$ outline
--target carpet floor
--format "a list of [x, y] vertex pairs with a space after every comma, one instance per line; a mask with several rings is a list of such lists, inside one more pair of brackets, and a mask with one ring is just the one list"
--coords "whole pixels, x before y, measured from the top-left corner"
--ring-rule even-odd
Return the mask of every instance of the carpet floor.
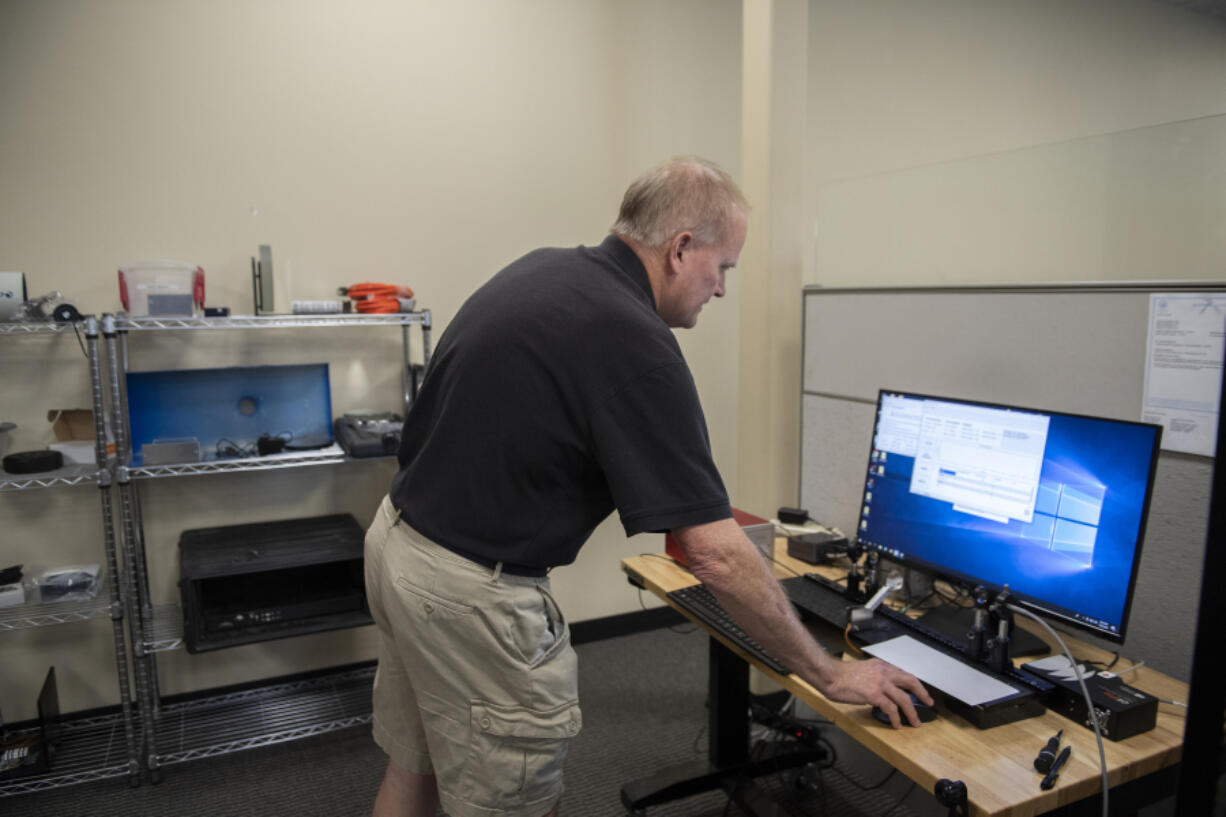
[[[165, 767], [160, 784], [130, 787], [125, 779], [113, 779], [0, 799], [0, 813], [8, 817], [170, 817], [363, 817], [369, 813], [387, 762], [365, 725], [291, 742]], [[671, 765], [706, 758], [706, 638], [687, 625], [586, 643], [578, 647], [584, 728], [573, 742], [567, 762], [562, 814], [568, 817], [612, 817], [627, 814], [620, 801], [621, 785]], [[897, 774], [888, 786], [875, 787], [842, 761], [832, 768], [772, 774], [757, 782], [780, 806], [780, 815], [849, 817], [914, 817], [910, 807], [933, 799]], [[720, 790], [653, 807], [646, 811], [648, 817], [719, 817], [741, 813]]]

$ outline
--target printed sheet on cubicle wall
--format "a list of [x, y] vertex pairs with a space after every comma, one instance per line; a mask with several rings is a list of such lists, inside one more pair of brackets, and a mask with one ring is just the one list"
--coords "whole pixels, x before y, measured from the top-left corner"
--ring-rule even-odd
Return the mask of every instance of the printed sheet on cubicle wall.
[[196, 440], [199, 445], [199, 461], [238, 456], [257, 456], [260, 437], [280, 441], [276, 449], [303, 450], [323, 448], [333, 444], [328, 363], [313, 364], [251, 366], [204, 369], [128, 372], [126, 380], [134, 467], [149, 463], [142, 457], [146, 444]]

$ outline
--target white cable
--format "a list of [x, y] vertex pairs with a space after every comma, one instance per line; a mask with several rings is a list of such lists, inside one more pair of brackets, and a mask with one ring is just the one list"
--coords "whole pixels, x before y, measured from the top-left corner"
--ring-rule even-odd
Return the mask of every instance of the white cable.
[[1120, 670], [1107, 670], [1116, 675], [1121, 675], [1125, 673], [1131, 672], [1145, 665], [1145, 661], [1142, 660]]
[[1105, 753], [1101, 732], [1094, 706], [1083, 678], [1083, 673], [1077, 669], [1077, 663], [1068, 647], [1060, 635], [1043, 620], [1028, 610], [1022, 608], [1012, 604], [1007, 604], [1008, 609], [1015, 613], [1021, 613], [1042, 625], [1056, 640], [1064, 651], [1076, 676], [1087, 706], [1087, 714], [1096, 736], [1100, 760], [1100, 768], [1102, 780], [1102, 817], [1108, 817], [1108, 777]]

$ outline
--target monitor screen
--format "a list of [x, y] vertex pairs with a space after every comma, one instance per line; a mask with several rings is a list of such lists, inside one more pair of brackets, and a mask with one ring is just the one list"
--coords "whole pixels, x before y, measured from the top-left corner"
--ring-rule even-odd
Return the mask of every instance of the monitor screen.
[[126, 376], [133, 467], [145, 466], [145, 446], [156, 442], [197, 440], [202, 460], [213, 460], [228, 456], [227, 449], [235, 449], [239, 456], [255, 456], [258, 440], [263, 434], [285, 440], [287, 448], [325, 447], [333, 442], [329, 363], [313, 363], [129, 372]]
[[859, 542], [889, 558], [972, 586], [979, 585], [998, 591], [1006, 586], [1019, 603], [1115, 642], [1123, 641], [1140, 557], [1161, 434], [1160, 426], [882, 390], [879, 397], [858, 528]]

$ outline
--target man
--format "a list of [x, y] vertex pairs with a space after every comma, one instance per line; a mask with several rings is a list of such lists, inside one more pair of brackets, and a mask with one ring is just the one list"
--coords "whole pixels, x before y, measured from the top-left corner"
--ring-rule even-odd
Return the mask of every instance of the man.
[[397, 476], [366, 538], [367, 588], [381, 641], [374, 695], [374, 736], [390, 760], [375, 806], [375, 815], [433, 815], [439, 802], [451, 817], [546, 817], [557, 814], [566, 744], [580, 729], [576, 661], [565, 622], [549, 594], [548, 568], [571, 562], [596, 525], [615, 508], [627, 533], [672, 531], [692, 568], [744, 629], [832, 699], [880, 705], [898, 727], [901, 716], [920, 725], [907, 691], [932, 702], [917, 679], [879, 660], [843, 663], [824, 653], [805, 631], [761, 556], [733, 520], [729, 500], [714, 464], [697, 392], [671, 328], [694, 326], [705, 303], [725, 293], [725, 274], [736, 264], [747, 233], [747, 204], [733, 180], [704, 160], [686, 158], [667, 161], [630, 184], [610, 236], [597, 248], [539, 249], [510, 264], [470, 297], [443, 334], [404, 428]]

